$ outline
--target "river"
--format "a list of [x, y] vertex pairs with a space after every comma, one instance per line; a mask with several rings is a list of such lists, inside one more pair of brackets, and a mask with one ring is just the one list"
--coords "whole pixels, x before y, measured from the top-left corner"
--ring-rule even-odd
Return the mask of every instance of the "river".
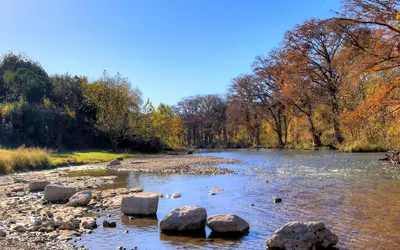
[[[118, 175], [116, 183], [102, 188], [133, 187], [142, 187], [147, 191], [159, 192], [164, 194], [181, 193], [183, 197], [176, 199], [160, 199], [157, 217], [149, 219], [141, 218], [130, 220], [118, 210], [112, 212], [106, 220], [117, 221], [117, 228], [111, 229], [98, 228], [91, 234], [81, 236], [81, 240], [75, 244], [87, 246], [91, 249], [117, 249], [118, 245], [130, 249], [136, 246], [141, 249], [266, 249], [265, 240], [272, 235], [275, 230], [285, 223], [295, 220], [305, 221], [318, 220], [325, 222], [328, 227], [339, 236], [340, 241], [338, 245], [339, 249], [400, 249], [400, 167], [377, 161], [383, 154], [373, 153], [355, 153], [349, 154], [332, 151], [313, 151], [260, 149], [256, 150], [244, 149], [202, 152], [201, 155], [243, 160], [240, 164], [221, 166], [233, 169], [238, 174], [230, 175], [206, 176], [170, 174], [153, 174], [122, 172], [78, 172], [77, 175]], [[174, 208], [187, 205], [195, 205], [205, 207], [209, 215], [220, 213], [235, 213], [250, 223], [250, 234], [237, 240], [205, 238], [211, 231], [206, 229], [206, 235], [191, 238], [167, 236], [159, 233], [158, 222]], [[209, 190], [214, 187], [223, 188], [223, 192], [210, 197]], [[283, 198], [282, 203], [274, 203], [271, 198], [276, 195]], [[101, 224], [104, 218], [99, 218], [97, 223]]]

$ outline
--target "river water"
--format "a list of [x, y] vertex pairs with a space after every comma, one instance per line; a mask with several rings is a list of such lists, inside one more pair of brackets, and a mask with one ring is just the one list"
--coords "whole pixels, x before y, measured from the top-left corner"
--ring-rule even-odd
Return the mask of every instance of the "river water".
[[[235, 170], [238, 174], [230, 175], [208, 176], [169, 174], [156, 174], [117, 172], [118, 177], [116, 183], [105, 188], [130, 187], [142, 187], [147, 191], [159, 192], [164, 194], [181, 193], [183, 197], [176, 199], [160, 199], [157, 218], [138, 218], [131, 221], [118, 210], [112, 212], [109, 220], [117, 222], [117, 229], [103, 229], [101, 226], [91, 234], [82, 236], [76, 244], [87, 246], [91, 249], [117, 249], [118, 245], [130, 249], [136, 246], [141, 249], [266, 249], [265, 240], [272, 235], [275, 230], [285, 223], [296, 220], [304, 221], [317, 220], [325, 222], [328, 227], [339, 236], [340, 241], [338, 247], [342, 249], [400, 249], [400, 167], [377, 161], [383, 154], [373, 153], [355, 153], [349, 154], [327, 151], [276, 150], [267, 149], [255, 150], [243, 149], [205, 152], [201, 155], [243, 160], [240, 164], [222, 166]], [[206, 234], [191, 238], [167, 236], [159, 233], [158, 222], [174, 208], [187, 205], [195, 205], [205, 207], [209, 215], [220, 213], [235, 213], [250, 223], [250, 234], [237, 240], [207, 238], [211, 230], [206, 229]], [[78, 172], [82, 175], [110, 175], [116, 172], [97, 172]], [[214, 187], [223, 188], [223, 192], [210, 197], [209, 190]], [[276, 195], [283, 198], [282, 203], [274, 203], [271, 198]], [[98, 218], [98, 224], [102, 223], [103, 218]]]

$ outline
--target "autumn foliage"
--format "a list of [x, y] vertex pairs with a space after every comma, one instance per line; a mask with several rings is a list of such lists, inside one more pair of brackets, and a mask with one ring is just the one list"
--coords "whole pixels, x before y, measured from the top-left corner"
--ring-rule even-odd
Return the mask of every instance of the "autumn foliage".
[[[225, 99], [226, 106], [224, 119], [214, 119], [212, 123], [205, 124], [207, 115], [201, 114], [201, 106], [206, 102], [196, 98], [189, 98], [179, 104], [181, 117], [188, 136], [186, 143], [211, 146], [221, 144], [219, 138], [223, 138], [224, 145], [233, 146], [262, 146], [315, 148], [327, 145], [350, 151], [377, 150], [400, 147], [400, 11], [400, 0], [345, 0], [343, 4], [343, 12], [332, 18], [324, 20], [311, 19], [287, 31], [280, 46], [264, 56], [257, 56], [252, 65], [253, 73], [236, 76], [232, 81]], [[208, 139], [210, 131], [214, 131], [216, 141], [212, 139], [203, 140], [200, 144], [193, 141], [189, 135], [200, 130]], [[207, 109], [216, 110], [217, 106], [213, 105]], [[220, 129], [212, 129], [213, 125], [217, 125]]]

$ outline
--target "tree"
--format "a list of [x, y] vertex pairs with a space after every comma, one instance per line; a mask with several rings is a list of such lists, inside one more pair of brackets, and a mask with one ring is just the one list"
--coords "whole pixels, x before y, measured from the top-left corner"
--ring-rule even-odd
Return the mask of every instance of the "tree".
[[132, 89], [128, 79], [122, 77], [118, 74], [115, 76], [109, 76], [105, 70], [103, 76], [93, 83], [87, 85], [85, 92], [86, 101], [96, 108], [96, 119], [94, 122], [94, 126], [99, 130], [107, 135], [112, 149], [115, 153], [120, 142], [133, 136], [134, 132], [131, 123], [137, 118], [141, 101], [141, 93], [136, 89]]
[[37, 63], [21, 55], [17, 55], [10, 53], [5, 55], [0, 63], [0, 78], [2, 79], [0, 88], [1, 94], [0, 99], [4, 101], [14, 102], [23, 99], [32, 104], [42, 104], [44, 98], [49, 95], [51, 91], [51, 87], [48, 75], [42, 67]]
[[199, 147], [212, 147], [216, 144], [221, 144], [225, 145], [227, 140], [226, 133], [226, 112], [227, 108], [225, 100], [218, 95], [199, 95], [197, 96], [185, 98], [174, 108], [179, 116], [186, 131], [188, 145], [195, 145]]
[[50, 95], [50, 99], [57, 107], [71, 110], [76, 112], [80, 108], [83, 102], [84, 95], [83, 91], [84, 85], [87, 81], [87, 77], [72, 76], [68, 74], [60, 75], [57, 74], [50, 77], [50, 82], [52, 86], [52, 91]]
[[[257, 146], [261, 146], [261, 141], [260, 137], [262, 120], [257, 109], [256, 97], [254, 92], [255, 88], [254, 83], [254, 76], [249, 74], [237, 77], [233, 79], [229, 88], [229, 92], [227, 96], [228, 103], [228, 107], [229, 123], [238, 128], [243, 126], [246, 130], [248, 135], [247, 143], [251, 145], [252, 144]], [[238, 129], [234, 132], [237, 133]]]
[[315, 111], [323, 102], [320, 97], [324, 95], [312, 80], [312, 76], [307, 69], [307, 62], [295, 59], [299, 59], [299, 57], [291, 51], [281, 51], [280, 56], [282, 59], [283, 70], [281, 76], [283, 84], [281, 97], [284, 104], [290, 108], [295, 108], [293, 114], [297, 114], [305, 116], [309, 126], [309, 131], [311, 135], [313, 148], [322, 146], [321, 137], [322, 132], [317, 128], [315, 120], [316, 115]]
[[256, 101], [260, 105], [260, 109], [264, 111], [266, 120], [272, 127], [276, 134], [277, 138], [278, 147], [283, 148], [287, 142], [288, 136], [288, 127], [289, 119], [285, 105], [283, 104], [281, 95], [283, 84], [281, 75], [283, 71], [282, 64], [278, 51], [272, 51], [268, 57], [257, 57], [253, 65], [253, 70], [255, 75], [254, 94], [257, 99]]
[[182, 133], [182, 125], [178, 116], [174, 114], [172, 110], [169, 106], [164, 104], [160, 104], [157, 108], [153, 115], [153, 125], [156, 131], [156, 135], [160, 140], [162, 144], [164, 149], [168, 147], [172, 148], [180, 145], [180, 137]]
[[338, 57], [344, 43], [345, 37], [342, 29], [338, 27], [335, 21], [329, 20], [315, 20], [313, 19], [301, 25], [297, 25], [295, 29], [287, 32], [285, 35], [284, 48], [293, 54], [292, 60], [297, 60], [303, 62], [305, 67], [301, 70], [306, 71], [315, 88], [320, 88], [320, 93], [325, 93], [325, 96], [331, 108], [335, 142], [340, 143], [344, 140], [340, 128], [340, 114], [341, 110], [339, 101], [341, 88], [344, 83], [345, 73], [340, 67], [342, 65]]

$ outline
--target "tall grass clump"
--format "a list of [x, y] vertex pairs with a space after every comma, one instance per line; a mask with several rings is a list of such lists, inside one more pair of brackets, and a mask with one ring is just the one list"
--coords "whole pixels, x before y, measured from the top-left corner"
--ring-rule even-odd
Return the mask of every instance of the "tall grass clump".
[[382, 152], [386, 151], [386, 149], [383, 145], [377, 144], [373, 144], [365, 142], [360, 141], [356, 141], [349, 145], [345, 145], [341, 150], [345, 152]]
[[41, 169], [51, 168], [52, 166], [51, 156], [47, 150], [36, 148], [29, 148], [21, 147], [14, 150], [0, 150], [0, 173], [4, 174], [13, 172], [17, 171], [21, 171]]

